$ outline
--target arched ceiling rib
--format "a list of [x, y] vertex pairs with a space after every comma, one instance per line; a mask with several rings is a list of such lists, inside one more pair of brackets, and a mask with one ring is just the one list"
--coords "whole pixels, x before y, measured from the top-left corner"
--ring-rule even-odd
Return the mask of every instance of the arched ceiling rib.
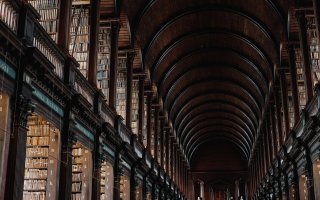
[[201, 144], [214, 139], [224, 139], [238, 146], [248, 160], [263, 114], [270, 87], [273, 82], [275, 67], [279, 65], [280, 43], [286, 36], [286, 18], [287, 14], [283, 12], [288, 5], [286, 0], [241, 0], [237, 1], [229, 0], [178, 0], [174, 1], [166, 0], [136, 0], [133, 4], [127, 0], [126, 8], [131, 24], [132, 32], [142, 51], [142, 60], [145, 67], [150, 70], [151, 79], [158, 89], [158, 94], [172, 124], [180, 143], [189, 160]]

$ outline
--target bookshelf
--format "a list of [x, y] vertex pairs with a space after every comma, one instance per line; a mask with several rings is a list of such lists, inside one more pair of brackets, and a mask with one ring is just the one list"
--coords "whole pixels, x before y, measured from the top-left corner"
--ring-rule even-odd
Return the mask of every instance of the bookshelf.
[[300, 48], [295, 48], [295, 59], [297, 74], [297, 86], [298, 90], [299, 106], [300, 111], [305, 107], [306, 103], [306, 95], [304, 77], [304, 72], [302, 60], [302, 53]]
[[104, 27], [100, 27], [99, 32], [98, 52], [97, 69], [97, 87], [102, 90], [103, 93], [106, 101], [109, 99], [109, 87], [110, 67], [110, 48], [111, 50], [110, 41], [110, 28]]
[[100, 189], [100, 200], [108, 200], [113, 198], [113, 168], [111, 164], [106, 162], [107, 161], [103, 161], [101, 166], [101, 170]]
[[316, 197], [316, 199], [319, 199], [320, 197], [320, 160], [316, 160], [315, 162], [314, 160], [313, 167], [313, 173], [314, 185]]
[[26, 154], [25, 167], [23, 199], [46, 199], [48, 200], [57, 198], [57, 183], [59, 152], [59, 130], [49, 123], [37, 115], [33, 115], [28, 118], [28, 127], [26, 147]]
[[9, 127], [10, 121], [9, 123], [10, 117], [10, 109], [9, 105], [10, 103], [10, 99], [8, 95], [2, 91], [0, 89], [0, 156], [0, 185], [2, 185], [2, 181], [5, 181], [1, 177], [5, 176], [5, 171], [4, 166], [3, 168], [6, 158], [7, 160], [8, 155], [7, 151], [9, 142], [8, 142], [10, 138]]
[[160, 165], [161, 161], [161, 156], [160, 158], [161, 154], [161, 143], [160, 136], [161, 134], [160, 129], [161, 131], [160, 124], [160, 120], [159, 120], [155, 123], [158, 123], [158, 129], [157, 138], [157, 142], [156, 146], [157, 144], [157, 149], [158, 153], [157, 156], [158, 154], [157, 159], [157, 161]]
[[120, 180], [120, 199], [125, 200], [130, 200], [130, 180], [128, 176], [126, 175], [121, 175]]
[[308, 42], [310, 50], [310, 57], [312, 73], [313, 82], [314, 86], [320, 79], [320, 54], [318, 38], [316, 28], [315, 16], [313, 15], [306, 15], [307, 32], [308, 38]]
[[116, 96], [116, 110], [118, 114], [122, 116], [125, 121], [126, 118], [126, 81], [127, 77], [126, 68], [126, 58], [124, 57], [118, 59], [117, 81]]
[[151, 112], [151, 135], [150, 133], [151, 137], [151, 138], [150, 142], [151, 140], [150, 144], [151, 142], [150, 146], [151, 152], [150, 152], [153, 158], [155, 157], [155, 151], [154, 153], [155, 143], [155, 130], [154, 132], [155, 128], [155, 111], [152, 107]]
[[288, 73], [285, 74], [285, 75], [287, 87], [288, 93], [288, 98], [287, 96], [288, 102], [288, 106], [289, 122], [289, 128], [292, 129], [294, 125], [295, 121], [294, 114], [293, 95], [292, 90], [291, 75]]
[[28, 1], [37, 11], [40, 15], [41, 16], [39, 20], [40, 23], [54, 41], [57, 42], [58, 28], [59, 19], [58, 15], [59, 11], [59, 4], [60, 6], [59, 0], [28, 0]]
[[306, 200], [310, 199], [308, 197], [307, 177], [305, 175], [301, 175], [299, 178], [299, 190], [300, 200]]
[[137, 187], [136, 185], [135, 200], [143, 200], [143, 192], [142, 188], [143, 190], [142, 184], [138, 182]]
[[144, 96], [144, 114], [143, 119], [144, 117], [143, 124], [143, 143], [144, 147], [147, 147], [147, 98], [148, 97]]
[[132, 121], [131, 124], [132, 132], [137, 135], [138, 133], [138, 127], [139, 113], [138, 115], [139, 107], [139, 80], [134, 79], [132, 83], [132, 119], [131, 117]]
[[90, 176], [91, 168], [91, 152], [82, 145], [82, 144], [78, 142], [73, 145], [72, 150], [72, 191], [71, 200], [74, 200], [89, 199], [90, 195], [90, 191], [91, 175]]
[[295, 199], [295, 187], [294, 183], [291, 183], [289, 186], [289, 199]]
[[150, 191], [148, 191], [146, 195], [146, 199], [148, 200], [152, 200], [152, 195]]
[[69, 53], [78, 61], [79, 65], [79, 69], [82, 74], [87, 78], [87, 74], [89, 54], [89, 33], [90, 25], [89, 27], [90, 7], [90, 0], [86, 1], [72, 0], [72, 14], [69, 35], [70, 33]]

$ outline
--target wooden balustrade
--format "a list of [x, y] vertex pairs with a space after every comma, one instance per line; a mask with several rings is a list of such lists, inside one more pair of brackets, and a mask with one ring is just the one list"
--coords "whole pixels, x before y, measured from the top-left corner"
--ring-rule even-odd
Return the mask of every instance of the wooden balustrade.
[[33, 45], [41, 52], [42, 52], [45, 57], [55, 66], [54, 72], [63, 80], [63, 76], [65, 60], [62, 52], [61, 51], [57, 46], [53, 40], [47, 33], [42, 26], [41, 26], [39, 22], [35, 22], [34, 35]]
[[94, 90], [89, 84], [85, 77], [83, 76], [79, 70], [76, 70], [75, 73], [75, 78], [74, 89], [86, 99], [91, 106], [92, 108], [94, 101], [94, 95], [95, 91]]
[[17, 31], [17, 27], [18, 15], [17, 13], [18, 7], [15, 1], [9, 0], [0, 0], [0, 21], [1, 21], [7, 25], [12, 31], [16, 33]]

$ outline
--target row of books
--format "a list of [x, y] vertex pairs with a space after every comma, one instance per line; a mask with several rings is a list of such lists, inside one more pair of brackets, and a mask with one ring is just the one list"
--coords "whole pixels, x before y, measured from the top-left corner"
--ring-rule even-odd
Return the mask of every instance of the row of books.
[[58, 8], [59, 4], [59, 1], [57, 0], [28, 0], [28, 4], [29, 3], [36, 9], [49, 9]]
[[36, 147], [34, 148], [27, 148], [26, 153], [26, 157], [48, 157], [49, 149], [46, 147]]
[[26, 169], [25, 172], [25, 179], [46, 179], [47, 177], [47, 169], [35, 169], [29, 168], [31, 169]]
[[82, 187], [82, 182], [75, 182], [73, 183], [72, 184], [72, 192], [81, 192], [81, 187], [82, 189], [81, 185]]
[[[47, 168], [48, 166], [48, 158], [26, 158], [25, 167], [27, 168]], [[28, 169], [30, 170], [32, 169]], [[37, 171], [38, 173], [38, 170]]]
[[24, 191], [23, 194], [23, 199], [30, 200], [46, 200], [46, 193], [44, 192], [32, 192]]
[[24, 190], [44, 190], [46, 189], [46, 185], [47, 181], [45, 180], [24, 180]]
[[97, 87], [101, 89], [102, 90], [104, 95], [107, 97], [108, 97], [109, 86], [108, 79], [101, 79], [103, 80], [99, 80], [97, 83]]
[[37, 10], [41, 17], [40, 20], [43, 21], [57, 21], [58, 15], [58, 8], [55, 7], [50, 9], [48, 8], [41, 9], [37, 8]]
[[49, 145], [49, 137], [38, 136], [35, 136], [31, 137], [27, 137], [27, 147], [28, 145], [32, 146], [30, 145], [36, 146], [40, 145], [41, 146]]

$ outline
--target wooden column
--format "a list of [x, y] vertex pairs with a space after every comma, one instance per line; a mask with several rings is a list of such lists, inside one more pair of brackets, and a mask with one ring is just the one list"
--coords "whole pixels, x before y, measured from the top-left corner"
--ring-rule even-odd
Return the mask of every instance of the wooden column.
[[269, 120], [270, 118], [266, 120], [266, 129], [265, 129], [267, 133], [268, 145], [269, 149], [268, 150], [269, 154], [268, 152], [268, 160], [271, 165], [272, 162], [272, 155], [273, 149], [272, 145], [273, 145], [272, 141], [272, 137], [271, 132], [269, 126], [270, 128], [270, 122]]
[[295, 55], [294, 48], [292, 44], [289, 44], [288, 47], [288, 56], [291, 79], [291, 83], [292, 97], [294, 113], [295, 125], [299, 120], [299, 100], [298, 96], [297, 79], [297, 72], [295, 60]]
[[159, 133], [160, 133], [159, 137], [160, 141], [160, 165], [163, 169], [164, 167], [164, 141], [164, 118], [165, 117], [161, 116], [160, 121], [160, 128]]
[[58, 38], [58, 45], [64, 52], [69, 53], [69, 33], [71, 17], [71, 12], [72, 0], [64, 0], [60, 1], [59, 23], [59, 26], [58, 31], [59, 29]]
[[152, 93], [150, 92], [148, 93], [147, 94], [147, 149], [150, 153], [151, 151], [151, 111], [152, 107], [151, 109], [152, 99]]
[[170, 168], [171, 174], [170, 174], [172, 179], [174, 180], [174, 171], [173, 173], [174, 167], [173, 168], [174, 164], [173, 165], [174, 158], [174, 141], [173, 137], [169, 138], [171, 139], [170, 143], [171, 141], [170, 154], [171, 154], [170, 159]]
[[116, 111], [116, 96], [117, 78], [118, 58], [118, 46], [119, 30], [120, 26], [118, 21], [114, 21], [112, 22], [111, 23], [111, 33], [110, 35], [111, 39], [111, 43], [110, 62], [110, 76], [109, 95], [109, 104], [110, 108]]
[[302, 53], [302, 58], [304, 69], [304, 76], [306, 91], [306, 100], [307, 104], [312, 99], [313, 95], [313, 90], [312, 75], [310, 59], [310, 51], [307, 38], [307, 32], [305, 15], [304, 11], [297, 11], [296, 13], [296, 17], [298, 21], [299, 27], [299, 32], [300, 46]]
[[99, 127], [95, 135], [94, 145], [93, 158], [93, 170], [92, 183], [92, 187], [91, 198], [94, 199], [100, 199], [100, 188], [101, 170], [101, 161], [100, 146], [100, 141], [99, 139], [101, 134], [101, 130]]
[[281, 91], [281, 95], [283, 110], [285, 127], [285, 135], [287, 136], [289, 132], [289, 118], [288, 105], [287, 100], [288, 92], [286, 82], [286, 78], [283, 70], [281, 70], [279, 71], [280, 85]]
[[127, 72], [127, 76], [126, 85], [127, 83], [126, 92], [126, 125], [131, 131], [132, 123], [132, 96], [133, 78], [133, 60], [134, 56], [132, 52], [127, 52], [126, 54], [127, 58], [126, 65]]
[[[27, 56], [21, 57], [21, 67], [20, 67], [17, 75], [17, 79], [15, 83], [15, 90], [10, 103], [12, 104], [10, 107], [11, 114], [10, 119], [10, 135], [6, 135], [10, 137], [9, 141], [9, 145], [7, 165], [7, 169], [3, 173], [3, 180], [5, 180], [5, 185], [4, 196], [6, 200], [19, 200], [23, 198], [24, 176], [25, 167], [26, 149], [27, 133], [28, 129], [27, 125], [28, 117], [33, 111], [35, 106], [32, 103], [32, 88], [27, 84], [23, 80], [25, 72], [25, 66], [29, 64]], [[27, 18], [32, 17], [22, 13], [19, 17], [22, 23], [18, 24], [19, 28], [18, 32], [25, 31], [19, 29], [25, 25], [25, 30], [29, 29], [31, 24], [24, 23]]]
[[[282, 128], [282, 125], [283, 121], [282, 123], [281, 113], [280, 96], [279, 92], [280, 88], [278, 86], [275, 90], [275, 101], [276, 107], [277, 123], [276, 121], [277, 125], [277, 129], [278, 127], [277, 132], [278, 134], [277, 135], [279, 138], [280, 147], [282, 144], [283, 146], [284, 140]], [[279, 149], [278, 150], [279, 152]]]
[[113, 168], [114, 168], [113, 172], [114, 178], [113, 197], [113, 200], [121, 200], [120, 197], [120, 177], [121, 173], [120, 160], [120, 150], [118, 150], [115, 155], [115, 160]]
[[159, 130], [159, 108], [157, 105], [155, 108], [155, 118], [154, 123], [155, 121], [154, 128], [154, 155], [156, 156], [154, 156], [156, 161], [158, 162], [158, 138], [159, 132], [158, 134]]
[[89, 55], [89, 59], [88, 76], [88, 80], [91, 85], [96, 86], [97, 84], [97, 59], [99, 50], [98, 49], [99, 44], [98, 41], [99, 37], [99, 33], [100, 9], [100, 0], [91, 0], [90, 9], [90, 36]]
[[266, 136], [268, 133], [267, 129], [264, 133], [263, 137], [262, 148], [262, 155], [264, 166], [264, 173], [263, 175], [264, 177], [267, 172], [269, 159], [268, 158], [268, 148], [267, 143]]
[[[32, 110], [32, 105], [30, 99], [23, 95], [20, 95], [15, 97], [16, 98], [15, 104], [12, 114], [13, 117], [12, 126], [10, 137], [9, 151], [8, 156], [7, 170], [6, 174], [4, 171], [4, 176], [6, 176], [6, 180], [5, 191], [2, 191], [6, 194], [4, 199], [11, 199], [13, 200], [18, 199], [22, 199], [23, 194], [24, 182], [25, 159], [26, 155], [27, 126], [28, 117]], [[31, 96], [31, 92], [29, 89], [29, 93]]]
[[165, 168], [168, 175], [169, 173], [169, 159], [170, 155], [169, 157], [170, 153], [170, 130], [168, 127], [166, 130], [166, 141], [165, 139], [166, 145], [165, 143], [166, 149], [166, 164]]
[[275, 159], [276, 154], [278, 153], [277, 146], [277, 136], [276, 138], [277, 132], [276, 128], [275, 111], [275, 104], [273, 101], [270, 107], [270, 118], [272, 129], [272, 135], [269, 137], [271, 138], [270, 142], [272, 147], [271, 151], [272, 155], [272, 160]]
[[143, 134], [144, 116], [144, 104], [145, 106], [144, 97], [144, 85], [145, 77], [144, 75], [140, 75], [139, 78], [139, 107], [138, 114], [139, 118], [138, 125], [138, 140], [139, 140], [142, 145], [143, 143]]
[[136, 165], [134, 165], [133, 167], [132, 165], [130, 176], [130, 200], [136, 200], [136, 187], [137, 183], [135, 178], [136, 174]]

